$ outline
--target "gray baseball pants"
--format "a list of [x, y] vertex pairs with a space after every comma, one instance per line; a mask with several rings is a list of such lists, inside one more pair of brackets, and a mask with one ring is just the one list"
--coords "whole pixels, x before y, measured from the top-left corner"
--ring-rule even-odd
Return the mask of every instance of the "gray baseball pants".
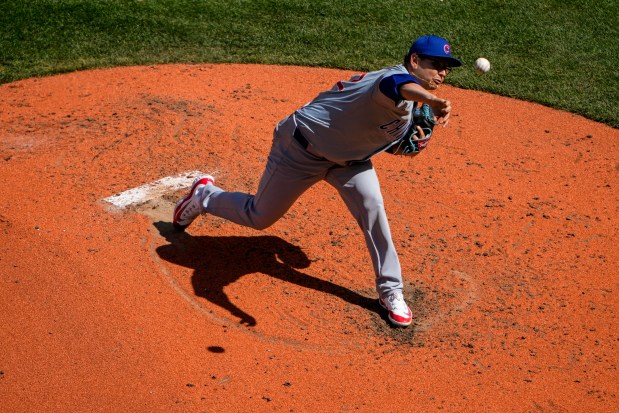
[[274, 132], [274, 139], [264, 172], [255, 195], [236, 192], [228, 192], [210, 184], [202, 194], [204, 211], [210, 214], [241, 225], [257, 229], [267, 228], [281, 218], [301, 195], [310, 187], [323, 179], [335, 188], [358, 223], [364, 235], [376, 276], [376, 288], [379, 296], [383, 297], [390, 292], [403, 288], [400, 263], [392, 239], [377, 175], [370, 161], [348, 166], [340, 166], [307, 151], [293, 137], [295, 126], [294, 117], [290, 116], [278, 124]]

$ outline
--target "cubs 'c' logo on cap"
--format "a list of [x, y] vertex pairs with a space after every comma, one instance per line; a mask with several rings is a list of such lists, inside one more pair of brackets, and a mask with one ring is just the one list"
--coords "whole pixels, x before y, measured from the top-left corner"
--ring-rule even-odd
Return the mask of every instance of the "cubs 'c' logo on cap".
[[443, 48], [445, 53], [449, 55], [451, 50], [450, 44], [445, 44]]

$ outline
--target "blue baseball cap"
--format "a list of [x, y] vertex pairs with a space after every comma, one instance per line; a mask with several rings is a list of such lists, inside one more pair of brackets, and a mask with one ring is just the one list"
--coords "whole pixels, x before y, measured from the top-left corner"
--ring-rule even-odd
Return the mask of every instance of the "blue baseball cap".
[[451, 47], [449, 43], [446, 39], [432, 35], [428, 35], [416, 39], [411, 46], [408, 55], [409, 59], [413, 53], [420, 55], [432, 57], [442, 60], [447, 61], [450, 67], [457, 67], [462, 66], [463, 62], [456, 58], [451, 56]]

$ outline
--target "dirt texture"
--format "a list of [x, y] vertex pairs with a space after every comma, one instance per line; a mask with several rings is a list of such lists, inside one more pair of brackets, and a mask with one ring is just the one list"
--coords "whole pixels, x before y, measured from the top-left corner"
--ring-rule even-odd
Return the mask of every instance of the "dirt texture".
[[345, 412], [609, 412], [618, 410], [618, 305], [619, 132], [607, 126], [532, 103], [444, 86], [438, 94], [453, 101], [454, 112], [449, 127], [437, 130], [427, 150], [413, 159], [384, 154], [375, 159], [392, 231], [404, 271], [406, 294], [414, 313], [414, 325], [407, 329], [391, 328], [376, 301], [371, 263], [360, 231], [335, 191], [322, 182], [304, 194], [283, 219], [264, 231], [250, 230], [210, 216], [200, 217], [184, 234], [171, 230], [172, 205], [185, 191], [174, 191], [122, 210], [104, 201], [108, 197], [159, 179], [195, 170], [212, 174], [223, 189], [253, 193], [262, 174], [275, 123], [351, 72], [327, 69], [249, 65], [163, 65], [87, 71], [0, 85], [0, 283], [0, 412]]

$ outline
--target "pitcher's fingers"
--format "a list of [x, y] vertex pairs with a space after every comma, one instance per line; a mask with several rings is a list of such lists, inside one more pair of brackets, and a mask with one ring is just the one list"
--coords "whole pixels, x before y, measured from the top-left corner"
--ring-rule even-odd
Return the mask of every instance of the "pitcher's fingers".
[[442, 127], [445, 127], [449, 121], [450, 116], [450, 112], [439, 118], [438, 122], [444, 126]]
[[419, 134], [417, 138], [417, 140], [421, 139], [425, 139], [425, 134], [423, 130], [420, 126], [416, 126], [417, 130], [418, 130]]

